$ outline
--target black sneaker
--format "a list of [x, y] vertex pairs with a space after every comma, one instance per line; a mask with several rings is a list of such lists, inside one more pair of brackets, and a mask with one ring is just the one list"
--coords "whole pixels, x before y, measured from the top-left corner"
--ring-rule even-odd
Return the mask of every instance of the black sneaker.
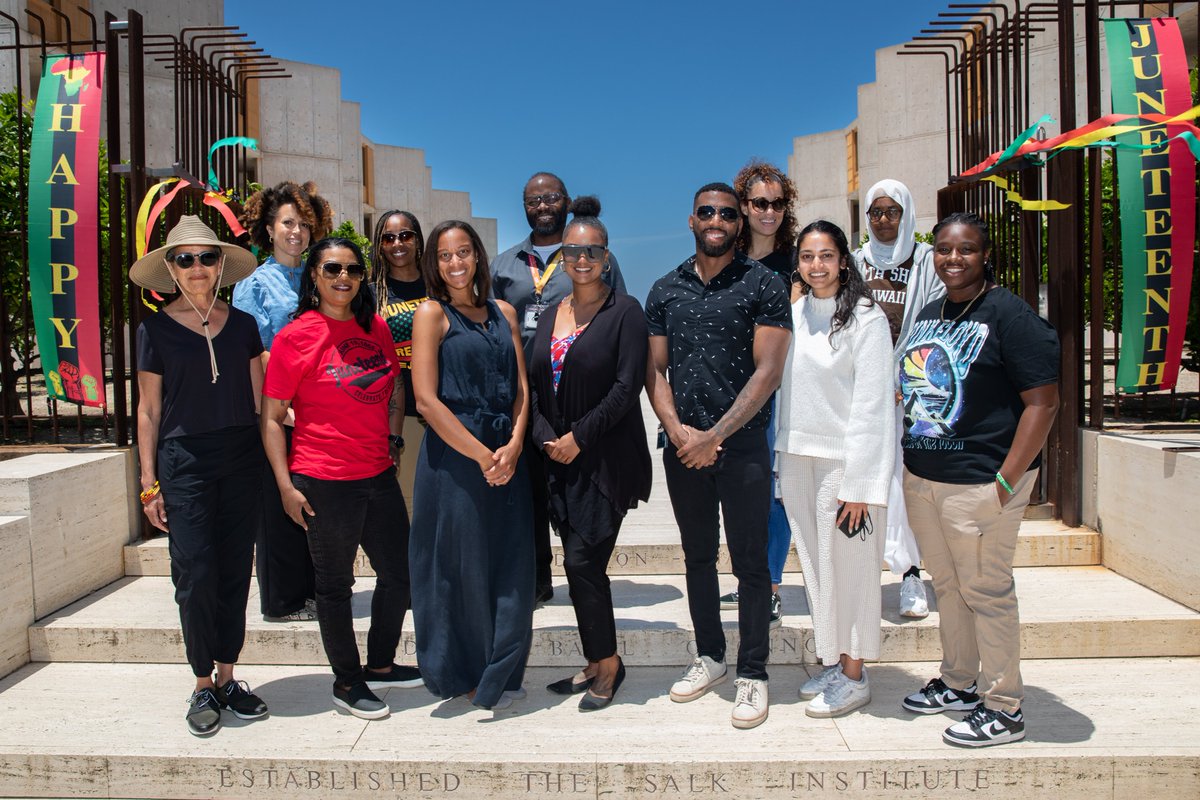
[[221, 728], [220, 705], [212, 689], [208, 688], [202, 688], [194, 692], [189, 699], [189, 709], [185, 716], [189, 731], [195, 736], [209, 736]]
[[383, 718], [390, 714], [390, 708], [377, 697], [363, 681], [357, 681], [346, 689], [335, 682], [333, 692], [333, 701], [334, 705], [343, 709], [357, 717], [370, 720]]
[[779, 627], [782, 622], [782, 606], [780, 594], [776, 592], [772, 593], [770, 605], [770, 620], [769, 627], [772, 629]]
[[734, 591], [720, 596], [719, 601], [721, 610], [736, 610], [738, 607], [739, 597], [738, 592]]
[[419, 669], [415, 667], [397, 665], [393, 663], [389, 673], [381, 673], [366, 669], [363, 674], [368, 688], [374, 690], [385, 689], [394, 687], [405, 688], [415, 688], [423, 685], [423, 680]]
[[217, 686], [214, 693], [221, 708], [230, 710], [238, 719], [251, 720], [260, 718], [268, 714], [268, 707], [260, 698], [249, 690], [248, 684], [244, 681], [230, 680], [224, 687]]
[[982, 701], [976, 692], [976, 685], [973, 683], [962, 691], [951, 689], [939, 677], [931, 680], [920, 690], [904, 698], [902, 705], [906, 710], [921, 714], [933, 714], [948, 711], [970, 711], [979, 706]]
[[950, 744], [971, 747], [991, 746], [1022, 740], [1025, 735], [1023, 716], [1019, 709], [1012, 714], [980, 706], [961, 722], [955, 724], [946, 729], [943, 734], [944, 741]]

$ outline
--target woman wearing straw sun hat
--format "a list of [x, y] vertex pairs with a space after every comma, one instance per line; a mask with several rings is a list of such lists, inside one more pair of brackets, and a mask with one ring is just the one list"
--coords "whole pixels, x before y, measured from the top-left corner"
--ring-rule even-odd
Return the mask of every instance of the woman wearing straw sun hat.
[[264, 457], [255, 416], [263, 375], [260, 355], [263, 349], [254, 319], [217, 298], [217, 291], [251, 274], [257, 263], [247, 250], [222, 242], [198, 217], [185, 215], [167, 235], [166, 244], [137, 260], [130, 268], [129, 278], [140, 287], [177, 295], [138, 328], [138, 438], [143, 509], [151, 524], [168, 534], [172, 573], [186, 653], [196, 680], [186, 719], [190, 731], [199, 737], [219, 730], [223, 708], [244, 720], [265, 716], [268, 707], [241, 681], [234, 680], [233, 670], [244, 641], [246, 609]]

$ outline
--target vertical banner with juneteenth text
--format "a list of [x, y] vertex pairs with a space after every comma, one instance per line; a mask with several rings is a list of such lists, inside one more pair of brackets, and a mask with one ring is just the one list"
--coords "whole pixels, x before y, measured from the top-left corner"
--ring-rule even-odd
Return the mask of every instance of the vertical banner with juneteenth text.
[[[1161, 148], [1154, 148], [1183, 129], [1165, 124], [1118, 137], [1121, 142], [1137, 145], [1137, 149], [1117, 149], [1116, 162], [1119, 182], [1123, 277], [1122, 339], [1116, 382], [1118, 389], [1126, 392], [1174, 388], [1179, 371], [1191, 289], [1195, 223], [1195, 159], [1184, 142], [1178, 141]], [[1105, 30], [1112, 80], [1113, 113], [1177, 115], [1192, 108], [1187, 58], [1177, 21], [1173, 18], [1105, 20]]]
[[28, 246], [31, 298], [39, 352], [49, 397], [94, 406], [104, 406], [100, 311], [98, 289], [98, 151], [104, 55], [100, 53], [46, 57], [38, 93], [30, 153]]

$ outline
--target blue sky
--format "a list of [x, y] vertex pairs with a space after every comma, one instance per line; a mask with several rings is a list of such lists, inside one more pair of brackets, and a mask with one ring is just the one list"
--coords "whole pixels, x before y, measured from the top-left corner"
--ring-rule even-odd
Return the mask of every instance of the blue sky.
[[[520, 200], [523, 184], [534, 171], [550, 170], [563, 177], [571, 194], [596, 194], [631, 292], [642, 300], [654, 280], [695, 250], [686, 222], [695, 188], [714, 180], [730, 181], [746, 160], [758, 156], [785, 168], [794, 136], [845, 127], [856, 116], [856, 86], [873, 80], [875, 49], [907, 41], [950, 0], [861, 0], [835, 3], [810, 0], [713, 1], [617, 0], [592, 4], [511, 1], [398, 3], [291, 0], [285, 4], [240, 1], [225, 3], [226, 24], [237, 24], [272, 55], [341, 69], [343, 97], [361, 103], [363, 134], [377, 142], [424, 149], [436, 188], [470, 191], [475, 215], [498, 218], [498, 245], [503, 251], [529, 234]], [[438, 220], [421, 220], [427, 230]]]

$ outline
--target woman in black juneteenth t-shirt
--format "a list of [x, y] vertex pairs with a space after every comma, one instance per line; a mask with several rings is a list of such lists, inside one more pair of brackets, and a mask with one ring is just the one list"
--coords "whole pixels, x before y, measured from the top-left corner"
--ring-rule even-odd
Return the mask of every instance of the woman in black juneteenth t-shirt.
[[898, 369], [905, 413], [904, 486], [909, 518], [937, 597], [943, 658], [940, 675], [902, 702], [911, 712], [973, 711], [964, 721], [948, 727], [942, 737], [951, 744], [982, 747], [1024, 738], [1019, 642], [1020, 628], [1012, 567], [1016, 538], [1058, 402], [1058, 338], [1053, 328], [1018, 297], [994, 284], [987, 265], [990, 248], [987, 226], [974, 214], [952, 214], [935, 227], [934, 268], [948, 289], [946, 298], [929, 303], [915, 319]]

